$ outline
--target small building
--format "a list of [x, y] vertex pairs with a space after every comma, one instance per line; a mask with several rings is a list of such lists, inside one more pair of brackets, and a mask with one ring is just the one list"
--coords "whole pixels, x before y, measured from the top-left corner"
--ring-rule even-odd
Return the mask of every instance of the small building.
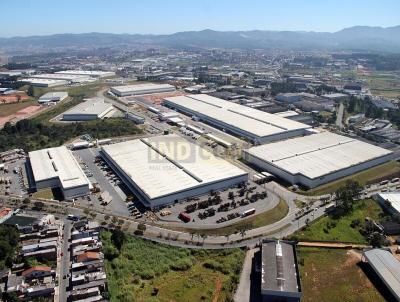
[[392, 294], [394, 298], [398, 301], [400, 301], [400, 263], [389, 250], [384, 249], [374, 248], [363, 252], [363, 260], [367, 261], [368, 263]]
[[52, 271], [50, 267], [46, 266], [35, 266], [23, 271], [21, 275], [26, 279], [34, 279], [47, 277], [52, 275]]
[[74, 157], [71, 151], [64, 146], [45, 149], [29, 152], [29, 158], [28, 173], [31, 177], [31, 188], [38, 190], [45, 188], [60, 188], [65, 198], [68, 199], [74, 198], [80, 196], [88, 195], [90, 192], [91, 185], [88, 179], [79, 164]]
[[277, 101], [285, 103], [293, 103], [297, 102], [301, 100], [301, 95], [298, 93], [280, 93], [275, 97]]
[[104, 99], [98, 98], [91, 98], [89, 99], [85, 99], [85, 102], [81, 103], [67, 111], [63, 113], [63, 121], [85, 121], [89, 120], [102, 119], [113, 112], [114, 108], [112, 104], [104, 102]]
[[54, 102], [58, 102], [62, 101], [68, 97], [68, 93], [66, 92], [48, 92], [40, 97], [38, 100], [38, 102], [42, 104], [45, 103]]
[[295, 244], [291, 242], [276, 240], [267, 241], [262, 243], [261, 260], [261, 291], [262, 301], [275, 302], [299, 302], [302, 295], [296, 252]]

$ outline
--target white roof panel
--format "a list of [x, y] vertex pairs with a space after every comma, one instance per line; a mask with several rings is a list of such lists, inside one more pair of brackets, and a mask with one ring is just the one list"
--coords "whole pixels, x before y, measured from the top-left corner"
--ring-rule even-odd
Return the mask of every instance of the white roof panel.
[[208, 118], [216, 120], [240, 129], [244, 131], [260, 137], [281, 133], [288, 131], [312, 128], [310, 126], [294, 121], [272, 114], [255, 109], [231, 102], [203, 94], [199, 95], [191, 95], [165, 98], [166, 101], [173, 104], [184, 107], [194, 112], [207, 116]]
[[138, 185], [147, 196], [152, 199], [177, 192], [191, 189], [211, 183], [247, 174], [248, 173], [224, 160], [215, 156], [206, 150], [196, 145], [189, 142], [177, 135], [167, 135], [138, 140], [134, 140], [116, 144], [105, 146], [102, 149], [135, 184]]
[[63, 115], [96, 115], [100, 116], [105, 112], [107, 112], [113, 109], [113, 108], [112, 104], [108, 103], [105, 102], [104, 99], [100, 98], [91, 98], [89, 99], [85, 99], [85, 102], [80, 103], [74, 107], [63, 113]]
[[79, 164], [74, 157], [70, 150], [68, 150], [65, 146], [45, 149], [29, 152], [29, 157], [35, 181], [37, 182], [58, 177], [60, 180], [61, 184], [64, 189], [85, 185], [89, 185], [89, 181], [82, 170]]
[[392, 153], [391, 151], [376, 146], [351, 138], [327, 132], [323, 132], [317, 134], [296, 138], [250, 148], [246, 152], [278, 167], [292, 174], [301, 174], [312, 179], [346, 168]]

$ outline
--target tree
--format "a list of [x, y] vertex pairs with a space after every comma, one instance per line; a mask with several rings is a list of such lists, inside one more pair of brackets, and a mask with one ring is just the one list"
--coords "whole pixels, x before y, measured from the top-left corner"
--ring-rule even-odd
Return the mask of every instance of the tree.
[[25, 205], [31, 204], [30, 203], [30, 199], [28, 198], [24, 198], [23, 203]]
[[118, 229], [114, 229], [111, 236], [111, 239], [118, 250], [121, 250], [121, 248], [123, 244], [124, 243], [126, 238], [124, 232]]
[[34, 97], [34, 89], [32, 85], [30, 85], [27, 91], [28, 96]]
[[369, 238], [369, 243], [374, 247], [380, 247], [384, 245], [385, 241], [385, 237], [381, 234], [378, 232], [373, 232]]
[[336, 198], [335, 203], [336, 201], [336, 214], [340, 215], [344, 215], [352, 211], [353, 209], [354, 199], [358, 199], [360, 196], [362, 189], [362, 188], [358, 182], [353, 180], [350, 180], [346, 181], [345, 185], [341, 187], [335, 192]]
[[34, 207], [32, 209], [37, 211], [41, 211], [43, 210], [45, 206], [43, 202], [38, 201], [34, 203]]
[[143, 223], [139, 223], [137, 229], [143, 232], [147, 231], [146, 230], [146, 225]]

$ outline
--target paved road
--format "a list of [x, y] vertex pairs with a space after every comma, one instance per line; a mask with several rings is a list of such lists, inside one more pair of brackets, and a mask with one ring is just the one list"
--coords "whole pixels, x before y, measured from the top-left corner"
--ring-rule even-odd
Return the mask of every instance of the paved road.
[[246, 252], [246, 254], [241, 274], [239, 284], [236, 291], [234, 298], [234, 302], [247, 302], [250, 300], [251, 284], [252, 263], [254, 255], [258, 250], [259, 252], [259, 248], [254, 248], [256, 249], [251, 249]]
[[75, 151], [93, 174], [93, 176], [97, 181], [102, 191], [108, 191], [112, 198], [112, 202], [105, 208], [99, 204], [93, 204], [92, 206], [98, 210], [102, 212], [106, 211], [114, 215], [128, 216], [129, 212], [125, 202], [126, 196], [120, 188], [111, 184], [109, 178], [108, 180], [104, 173], [93, 161], [98, 152], [94, 149], [91, 148]]
[[72, 225], [71, 222], [64, 218], [63, 221], [64, 225], [63, 234], [63, 239], [61, 247], [61, 251], [63, 255], [60, 262], [59, 289], [59, 301], [67, 301], [68, 295], [69, 278], [63, 279], [63, 277], [69, 273], [70, 266], [70, 262], [69, 241], [69, 237], [70, 239]]
[[344, 106], [342, 102], [341, 102], [339, 106], [338, 112], [337, 113], [336, 124], [341, 130], [344, 127], [343, 122], [344, 110]]

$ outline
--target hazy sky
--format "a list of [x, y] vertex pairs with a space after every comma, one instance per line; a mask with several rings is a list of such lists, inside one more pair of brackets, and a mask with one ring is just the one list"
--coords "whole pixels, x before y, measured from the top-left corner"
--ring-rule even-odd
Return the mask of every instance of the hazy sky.
[[161, 34], [192, 30], [210, 29], [221, 30], [249, 30], [253, 29], [274, 30], [335, 31], [355, 25], [388, 26], [400, 25], [400, 0], [0, 0], [0, 37], [53, 34], [58, 33], [106, 32], [113, 33], [148, 33]]

